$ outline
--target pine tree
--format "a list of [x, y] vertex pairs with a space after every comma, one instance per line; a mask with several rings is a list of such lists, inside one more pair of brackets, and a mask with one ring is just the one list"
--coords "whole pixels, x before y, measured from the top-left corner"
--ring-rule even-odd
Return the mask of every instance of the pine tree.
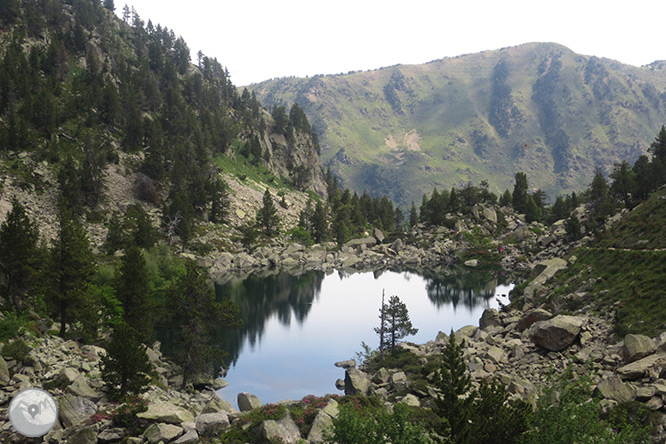
[[499, 200], [499, 205], [502, 206], [511, 206], [512, 204], [512, 195], [510, 190], [506, 189], [504, 193], [502, 195]]
[[116, 297], [122, 304], [124, 321], [136, 332], [138, 341], [146, 342], [152, 337], [153, 321], [151, 314], [152, 310], [150, 302], [150, 289], [146, 264], [143, 254], [139, 248], [133, 241], [126, 246], [115, 280]]
[[211, 196], [211, 206], [210, 221], [214, 223], [222, 223], [226, 222], [228, 215], [230, 203], [230, 197], [229, 188], [226, 182], [222, 178], [217, 178], [213, 180]]
[[177, 360], [183, 371], [182, 387], [186, 386], [193, 377], [203, 374], [212, 373], [212, 362], [216, 359], [220, 359], [224, 353], [216, 344], [220, 342], [215, 340], [219, 334], [219, 327], [223, 326], [232, 327], [240, 327], [241, 323], [238, 319], [239, 310], [230, 299], [216, 301], [214, 292], [209, 283], [203, 270], [197, 267], [193, 261], [186, 261], [186, 273], [167, 290], [167, 297], [170, 315], [173, 324], [179, 328], [181, 338], [177, 355]]
[[637, 186], [634, 173], [628, 161], [623, 161], [615, 164], [614, 169], [610, 176], [612, 180], [612, 183], [610, 187], [612, 194], [622, 201], [626, 208], [631, 208], [631, 197], [636, 194]]
[[60, 211], [58, 236], [51, 253], [47, 272], [48, 276], [47, 297], [52, 309], [60, 319], [60, 336], [64, 336], [67, 324], [80, 322], [84, 325], [84, 329], [89, 336], [94, 334], [96, 327], [96, 302], [91, 291], [92, 279], [96, 269], [96, 262], [84, 229], [79, 221], [66, 206], [62, 205]]
[[117, 212], [114, 211], [110, 219], [107, 235], [103, 248], [107, 255], [112, 255], [122, 248], [125, 242], [125, 236], [123, 227], [123, 223]]
[[279, 219], [277, 215], [277, 210], [273, 202], [272, 195], [267, 187], [262, 200], [263, 204], [262, 208], [258, 211], [257, 218], [257, 222], [265, 235], [271, 237], [278, 233], [278, 225]]
[[317, 202], [312, 218], [312, 226], [313, 230], [312, 234], [314, 239], [317, 243], [324, 241], [328, 239], [328, 221], [327, 212], [326, 208], [322, 202]]
[[527, 202], [525, 210], [525, 219], [528, 224], [532, 222], [541, 220], [541, 211], [532, 196], [529, 196]]
[[419, 219], [417, 209], [414, 202], [412, 200], [412, 202], [409, 221], [410, 227], [412, 227], [418, 224]]
[[440, 394], [435, 400], [435, 411], [445, 422], [449, 429], [453, 444], [470, 444], [471, 429], [470, 425], [474, 395], [465, 396], [471, 392], [471, 377], [466, 374], [466, 368], [463, 358], [464, 340], [459, 344], [455, 338], [455, 333], [451, 331], [448, 343], [443, 352], [441, 367], [435, 375], [435, 385], [440, 390]]
[[101, 374], [107, 391], [112, 399], [120, 399], [126, 395], [139, 395], [147, 389], [151, 380], [152, 366], [149, 361], [144, 348], [136, 337], [136, 332], [129, 326], [122, 322], [114, 328], [111, 340], [106, 348], [107, 352], [106, 356], [102, 357], [101, 366]]
[[406, 305], [401, 301], [397, 295], [392, 295], [387, 303], [382, 302], [382, 306], [380, 310], [380, 318], [382, 322], [379, 328], [375, 328], [375, 332], [381, 335], [380, 341], [386, 346], [390, 345], [390, 351], [394, 351], [397, 341], [407, 336], [418, 334], [418, 329], [413, 327], [408, 312]]
[[528, 198], [528, 183], [526, 174], [521, 172], [517, 172], [515, 176], [515, 184], [514, 189], [512, 195], [512, 205], [515, 211], [519, 213], [523, 213], [527, 210]]
[[4, 291], [9, 297], [15, 309], [21, 309], [25, 308], [27, 293], [33, 284], [33, 279], [39, 262], [37, 245], [38, 237], [38, 230], [29, 218], [23, 206], [15, 196], [12, 200], [12, 209], [0, 227], [0, 270], [5, 274], [5, 286]]

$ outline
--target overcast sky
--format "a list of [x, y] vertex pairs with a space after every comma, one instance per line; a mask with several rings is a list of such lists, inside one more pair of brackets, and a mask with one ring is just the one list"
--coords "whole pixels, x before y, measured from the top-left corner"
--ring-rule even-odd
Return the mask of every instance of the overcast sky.
[[666, 17], [666, 2], [647, 0], [622, 1], [570, 0], [551, 1], [523, 0], [406, 0], [402, 1], [384, 0], [145, 0], [116, 0], [116, 14], [121, 15], [124, 4], [134, 6], [142, 20], [166, 26], [185, 39], [193, 56], [200, 50], [207, 56], [214, 57], [230, 71], [233, 84], [240, 86], [276, 77], [327, 74], [373, 69], [396, 64], [420, 64], [436, 59], [538, 41], [560, 43], [581, 54], [605, 57], [638, 66], [666, 59], [666, 41], [663, 24]]

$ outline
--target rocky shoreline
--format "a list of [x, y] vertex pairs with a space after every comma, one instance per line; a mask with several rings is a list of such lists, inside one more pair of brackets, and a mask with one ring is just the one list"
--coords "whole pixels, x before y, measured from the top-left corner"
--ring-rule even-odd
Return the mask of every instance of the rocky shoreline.
[[[21, 442], [24, 438], [15, 433], [6, 419], [8, 401], [25, 387], [43, 387], [58, 399], [60, 421], [42, 442], [105, 443], [117, 442], [142, 443], [195, 443], [205, 436], [223, 431], [262, 405], [255, 395], [243, 393], [238, 396], [239, 411], [220, 398], [215, 391], [224, 386], [224, 380], [204, 381], [198, 386], [200, 390], [176, 390], [180, 384], [179, 369], [162, 356], [157, 343], [145, 350], [158, 376], [150, 390], [141, 396], [148, 410], [136, 413], [138, 428], [119, 426], [115, 418], [122, 407], [108, 401], [103, 393], [99, 365], [105, 350], [94, 345], [82, 345], [47, 334], [51, 327], [42, 321], [35, 322], [44, 332], [44, 337], [33, 339], [26, 335], [23, 339], [32, 341], [32, 348], [21, 361], [0, 359], [0, 414], [5, 419], [0, 431], [0, 438], [6, 442]], [[576, 373], [582, 374], [591, 369], [596, 392], [603, 398], [606, 408], [629, 402], [639, 402], [658, 416], [656, 442], [665, 442], [666, 435], [666, 331], [655, 338], [628, 334], [622, 342], [614, 341], [610, 321], [581, 312], [568, 315], [556, 315], [541, 308], [530, 308], [524, 311], [486, 309], [477, 326], [466, 326], [456, 331], [456, 339], [466, 342], [463, 356], [472, 380], [478, 384], [482, 379], [493, 378], [505, 384], [512, 398], [534, 402], [549, 373], [561, 374], [572, 364]], [[431, 385], [419, 383], [403, 368], [383, 368], [369, 373], [367, 365], [346, 361], [335, 364], [345, 369], [345, 377], [335, 384], [349, 395], [374, 395], [388, 403], [404, 402], [410, 405], [430, 408], [438, 392]], [[337, 402], [331, 398], [318, 411], [316, 421], [307, 436], [302, 436], [294, 420], [288, 415], [278, 420], [265, 420], [255, 425], [252, 432], [258, 442], [279, 438], [286, 442], [321, 442], [322, 433], [337, 415]], [[415, 355], [414, 359], [422, 366], [441, 353], [448, 341], [448, 335], [441, 331], [437, 338], [425, 344], [401, 343], [401, 351]], [[567, 264], [545, 259], [536, 269], [540, 271], [529, 285], [546, 285], [555, 272]], [[285, 406], [298, 401], [284, 401]]]

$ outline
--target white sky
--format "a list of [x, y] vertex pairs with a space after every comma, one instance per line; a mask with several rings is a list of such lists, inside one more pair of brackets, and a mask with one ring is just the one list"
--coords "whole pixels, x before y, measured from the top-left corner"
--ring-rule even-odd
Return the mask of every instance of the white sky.
[[328, 74], [371, 69], [398, 64], [418, 64], [441, 58], [537, 41], [558, 42], [581, 54], [605, 57], [638, 66], [666, 59], [663, 21], [666, 16], [666, 2], [650, 0], [619, 1], [575, 0], [546, 1], [532, 0], [354, 0], [186, 0], [116, 0], [116, 14], [121, 15], [124, 4], [134, 6], [142, 20], [164, 25], [186, 40], [194, 59], [199, 50], [228, 68], [233, 84], [240, 86], [276, 77]]

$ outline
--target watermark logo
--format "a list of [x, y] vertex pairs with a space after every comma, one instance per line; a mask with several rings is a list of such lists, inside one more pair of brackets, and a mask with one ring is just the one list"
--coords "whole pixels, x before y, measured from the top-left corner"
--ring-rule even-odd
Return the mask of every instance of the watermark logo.
[[58, 416], [58, 410], [57, 405], [54, 399], [50, 394], [43, 390], [35, 388], [29, 388], [22, 391], [13, 398], [9, 406], [9, 420], [16, 431], [27, 437], [39, 437], [44, 435], [50, 431], [56, 423]]

